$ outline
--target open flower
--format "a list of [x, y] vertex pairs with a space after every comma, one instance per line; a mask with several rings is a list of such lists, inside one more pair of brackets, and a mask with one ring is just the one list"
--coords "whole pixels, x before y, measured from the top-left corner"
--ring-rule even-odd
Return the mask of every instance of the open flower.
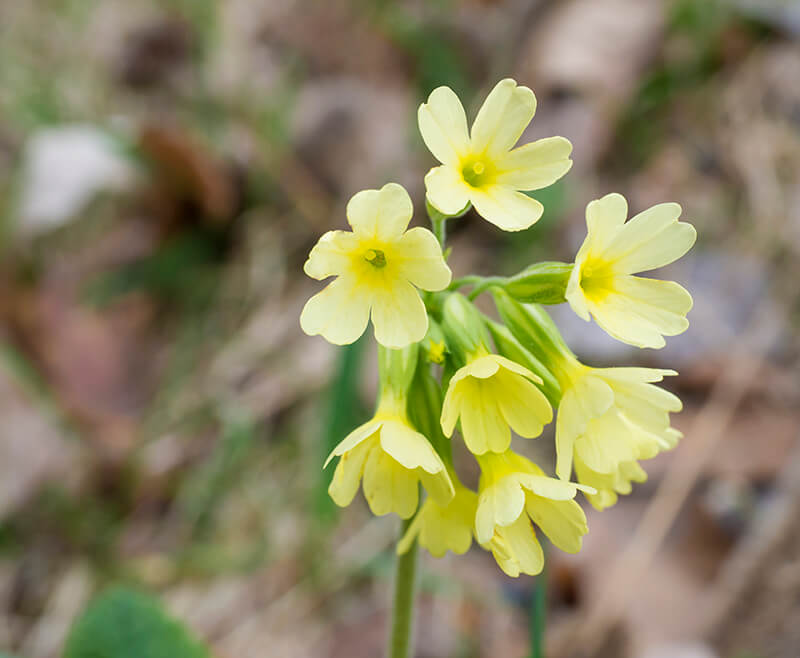
[[393, 512], [407, 520], [417, 510], [419, 482], [423, 485], [433, 499], [445, 507], [454, 495], [453, 485], [444, 464], [426, 437], [412, 428], [405, 415], [404, 402], [384, 398], [373, 419], [352, 431], [333, 451], [326, 462], [325, 466], [336, 456], [341, 456], [329, 488], [329, 493], [336, 504], [343, 507], [349, 505], [356, 493], [363, 477], [363, 492], [373, 514], [382, 515]]
[[684, 255], [696, 241], [696, 231], [692, 225], [678, 221], [682, 208], [676, 203], [658, 204], [627, 221], [627, 202], [620, 194], [610, 194], [588, 204], [586, 211], [588, 234], [576, 257], [567, 287], [566, 298], [575, 313], [588, 322], [593, 315], [598, 325], [611, 336], [623, 342], [640, 347], [662, 348], [665, 344], [664, 337], [682, 333], [688, 326], [686, 315], [692, 306], [692, 299], [689, 293], [677, 283], [633, 276], [634, 273], [656, 269], [672, 262]]
[[522, 573], [533, 575], [540, 573], [544, 564], [544, 555], [531, 522], [538, 526], [555, 546], [569, 553], [580, 551], [583, 536], [588, 530], [585, 514], [573, 499], [578, 489], [594, 493], [592, 488], [547, 477], [537, 465], [509, 450], [501, 455], [491, 454], [479, 458], [481, 469], [478, 505], [475, 524], [476, 538], [483, 547], [492, 552], [499, 566], [507, 575], [515, 577]]
[[583, 461], [580, 456], [576, 454], [574, 460], [576, 478], [580, 483], [590, 486], [596, 490], [595, 494], [587, 493], [586, 497], [595, 509], [602, 510], [617, 503], [618, 495], [626, 495], [631, 493], [633, 482], [642, 483], [647, 480], [647, 474], [637, 461], [628, 461], [619, 463], [611, 473], [600, 473], [589, 468]]
[[485, 353], [476, 355], [451, 378], [443, 404], [441, 419], [442, 430], [447, 437], [451, 436], [460, 417], [462, 435], [469, 450], [479, 456], [489, 451], [501, 453], [508, 449], [511, 442], [511, 429], [524, 438], [533, 438], [542, 433], [543, 425], [552, 421], [552, 410], [545, 396], [534, 383], [541, 383], [541, 379], [526, 368], [504, 357]]
[[433, 234], [425, 228], [417, 227], [406, 231], [413, 212], [412, 204], [407, 192], [399, 184], [389, 183], [379, 190], [367, 190], [357, 193], [348, 203], [346, 213], [352, 232], [330, 231], [323, 235], [312, 250], [304, 267], [306, 274], [320, 280], [332, 276], [338, 277], [323, 290], [308, 300], [301, 314], [301, 326], [308, 335], [320, 334], [334, 344], [349, 344], [358, 339], [365, 330], [371, 314], [377, 342], [387, 347], [400, 348], [424, 338], [428, 324], [426, 311], [417, 289], [438, 291], [448, 287], [452, 273], [443, 258], [440, 246]]
[[[680, 411], [682, 405], [678, 397], [652, 383], [662, 380], [665, 375], [676, 375], [675, 371], [634, 367], [593, 369], [576, 361], [566, 366], [560, 377], [563, 392], [556, 425], [557, 475], [565, 481], [569, 478], [574, 457], [578, 481], [608, 492], [626, 493], [630, 491], [630, 482], [642, 480], [637, 460], [653, 458], [659, 452], [674, 448], [682, 434], [670, 426], [669, 413]], [[604, 500], [610, 500], [606, 493]]]
[[433, 498], [426, 499], [419, 512], [398, 544], [397, 549], [398, 554], [405, 553], [411, 546], [415, 538], [419, 538], [419, 543], [435, 557], [442, 557], [449, 550], [458, 555], [466, 553], [471, 545], [478, 498], [476, 493], [460, 484], [455, 475], [450, 474], [455, 486], [455, 494], [449, 503], [442, 505]]
[[528, 228], [540, 218], [543, 212], [542, 204], [521, 192], [547, 187], [563, 176], [571, 168], [570, 154], [573, 146], [563, 137], [547, 138], [513, 148], [534, 115], [536, 108], [536, 98], [529, 88], [519, 85], [512, 79], [504, 79], [494, 87], [481, 107], [469, 133], [464, 109], [455, 93], [446, 86], [436, 88], [418, 110], [418, 123], [425, 144], [442, 165], [431, 169], [425, 178], [428, 201], [444, 215], [455, 215], [471, 203], [482, 217], [503, 230], [516, 231]]

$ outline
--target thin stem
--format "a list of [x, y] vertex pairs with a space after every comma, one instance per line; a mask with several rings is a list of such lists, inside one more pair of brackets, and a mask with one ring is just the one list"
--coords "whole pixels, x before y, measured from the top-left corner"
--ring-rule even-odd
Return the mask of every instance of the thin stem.
[[470, 292], [466, 297], [471, 301], [477, 298], [481, 293], [485, 291], [493, 285], [500, 283], [504, 281], [503, 277], [486, 277], [481, 280]]
[[446, 225], [447, 217], [446, 217], [440, 215], [431, 217], [433, 232], [435, 236], [444, 251], [446, 239]]
[[[391, 634], [389, 643], [388, 658], [409, 658], [411, 646], [412, 626], [416, 585], [416, 569], [418, 548], [416, 538], [405, 554], [397, 555], [395, 575], [392, 618]], [[405, 534], [414, 517], [402, 522], [401, 537]]]
[[485, 278], [477, 275], [469, 275], [456, 279], [454, 279], [448, 287], [447, 290], [452, 291], [456, 290], [466, 285], [475, 285], [483, 281]]
[[546, 566], [536, 579], [531, 608], [530, 621], [531, 658], [545, 658], [544, 643], [546, 615], [547, 601], [547, 576]]

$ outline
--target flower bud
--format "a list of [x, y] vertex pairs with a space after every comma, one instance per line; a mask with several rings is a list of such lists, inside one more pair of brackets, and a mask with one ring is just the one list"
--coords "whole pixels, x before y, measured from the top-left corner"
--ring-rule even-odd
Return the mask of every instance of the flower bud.
[[486, 325], [492, 336], [497, 352], [501, 355], [527, 368], [541, 378], [542, 382], [539, 387], [547, 397], [549, 402], [556, 408], [561, 397], [560, 387], [556, 378], [536, 356], [522, 346], [506, 327], [490, 320], [486, 320]]
[[570, 274], [572, 270], [572, 265], [558, 262], [542, 262], [530, 266], [514, 276], [508, 278], [500, 285], [508, 294], [519, 302], [545, 304], [559, 304], [565, 302], [565, 294]]
[[452, 293], [444, 303], [442, 326], [448, 346], [458, 362], [463, 363], [474, 357], [488, 353], [488, 335], [480, 312], [462, 294]]
[[492, 294], [500, 316], [512, 334], [523, 347], [543, 361], [550, 371], [559, 371], [564, 361], [577, 362], [576, 358], [567, 345], [549, 315], [538, 305], [524, 305], [515, 300], [506, 292], [500, 289], [493, 289]]

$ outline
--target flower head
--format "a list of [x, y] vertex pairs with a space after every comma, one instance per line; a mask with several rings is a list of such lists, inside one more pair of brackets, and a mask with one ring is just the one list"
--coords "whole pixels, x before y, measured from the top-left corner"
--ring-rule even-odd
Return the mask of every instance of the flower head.
[[660, 348], [666, 345], [663, 336], [680, 335], [688, 326], [686, 315], [692, 306], [692, 299], [689, 293], [677, 283], [633, 276], [634, 273], [655, 269], [671, 263], [686, 253], [696, 241], [696, 231], [692, 225], [678, 221], [681, 211], [679, 204], [669, 203], [656, 205], [627, 221], [627, 203], [620, 194], [610, 194], [588, 204], [586, 211], [588, 234], [577, 255], [567, 287], [566, 298], [575, 313], [588, 322], [591, 314], [602, 329], [618, 340], [640, 347]]
[[426, 499], [419, 512], [398, 544], [397, 549], [398, 554], [405, 553], [411, 546], [415, 538], [419, 538], [419, 543], [435, 557], [442, 557], [449, 550], [458, 555], [466, 553], [471, 545], [478, 498], [476, 493], [460, 484], [455, 475], [451, 474], [455, 487], [455, 494], [450, 502], [444, 506], [432, 498]]
[[541, 379], [526, 368], [504, 357], [484, 352], [473, 356], [468, 363], [457, 371], [451, 379], [444, 400], [441, 418], [441, 426], [446, 436], [451, 436], [460, 417], [463, 439], [471, 452], [479, 456], [489, 451], [501, 453], [507, 450], [511, 442], [511, 428], [522, 437], [533, 438], [542, 433], [543, 425], [552, 421], [552, 410], [545, 396], [534, 383], [541, 383]]
[[537, 100], [529, 88], [519, 85], [512, 79], [504, 79], [494, 87], [481, 107], [469, 133], [464, 109], [455, 93], [446, 86], [436, 88], [418, 110], [418, 124], [423, 138], [431, 153], [443, 164], [430, 170], [425, 179], [428, 201], [444, 215], [455, 215], [471, 203], [480, 215], [503, 230], [516, 231], [528, 228], [540, 218], [543, 212], [543, 204], [520, 192], [539, 189], [551, 185], [570, 169], [572, 162], [569, 158], [572, 148], [570, 142], [562, 137], [551, 137], [513, 148], [534, 115]]
[[515, 577], [522, 573], [536, 575], [543, 569], [544, 555], [531, 522], [537, 525], [557, 548], [573, 554], [581, 549], [582, 537], [588, 530], [585, 514], [573, 499], [578, 489], [594, 493], [591, 488], [547, 477], [538, 466], [509, 450], [501, 455], [489, 454], [480, 458], [481, 472], [478, 506], [475, 523], [476, 537], [479, 543], [492, 552], [498, 564], [507, 575]]
[[444, 289], [450, 283], [451, 273], [443, 258], [440, 245], [429, 230], [419, 227], [406, 230], [413, 213], [412, 204], [407, 192], [399, 184], [389, 183], [379, 190], [366, 190], [358, 193], [348, 202], [346, 215], [353, 232], [330, 231], [323, 235], [312, 250], [304, 267], [306, 274], [319, 280], [332, 276], [338, 277], [323, 290], [308, 300], [301, 314], [301, 326], [308, 335], [320, 334], [334, 344], [350, 344], [363, 334], [371, 314], [377, 342], [387, 347], [400, 348], [423, 339], [428, 323], [426, 311], [417, 289], [436, 291]]
[[334, 449], [326, 462], [326, 466], [334, 456], [341, 456], [328, 491], [336, 504], [343, 507], [349, 505], [356, 493], [363, 477], [363, 493], [374, 515], [382, 515], [393, 512], [405, 519], [410, 518], [417, 509], [419, 482], [423, 485], [431, 497], [441, 505], [446, 506], [454, 495], [453, 485], [444, 464], [424, 435], [413, 429], [400, 406], [384, 398], [373, 419], [354, 430]]
[[574, 458], [578, 481], [600, 489], [602, 496], [592, 501], [603, 507], [617, 500], [611, 493], [629, 493], [631, 481], [642, 481], [642, 473], [637, 460], [651, 458], [660, 452], [674, 447], [682, 434], [670, 426], [669, 413], [680, 411], [682, 404], [675, 395], [654, 385], [666, 375], [675, 375], [675, 371], [632, 367], [596, 369], [576, 362], [565, 367], [561, 375], [563, 392], [556, 425], [557, 475], [564, 480], [569, 478]]

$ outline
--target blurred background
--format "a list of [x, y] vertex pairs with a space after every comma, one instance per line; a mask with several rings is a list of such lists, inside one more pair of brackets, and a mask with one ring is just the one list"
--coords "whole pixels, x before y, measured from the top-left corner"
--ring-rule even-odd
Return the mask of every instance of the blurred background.
[[[800, 3], [795, 0], [140, 0], [0, 0], [0, 648], [22, 658], [56, 658], [75, 618], [102, 587], [119, 581], [149, 590], [221, 658], [378, 657], [384, 645], [396, 518], [371, 518], [361, 496], [343, 512], [329, 503], [322, 463], [330, 448], [371, 412], [375, 383], [373, 338], [343, 349], [303, 335], [297, 322], [303, 302], [321, 286], [301, 273], [306, 254], [323, 231], [344, 226], [344, 204], [356, 191], [397, 180], [408, 188], [424, 221], [422, 176], [434, 163], [416, 130], [416, 108], [437, 85], [451, 85], [472, 116], [494, 82], [508, 75], [535, 89], [539, 110], [523, 141], [560, 134], [574, 142], [574, 169], [557, 184], [536, 194], [547, 210], [529, 231], [505, 235], [471, 213], [450, 225], [453, 274], [511, 274], [538, 259], [570, 261], [585, 234], [584, 204], [613, 190], [625, 194], [634, 213], [663, 201], [679, 201], [700, 235], [693, 252], [663, 274], [688, 286], [696, 300], [689, 330], [659, 351], [630, 349], [558, 307], [554, 318], [583, 360], [594, 365], [649, 365], [680, 370], [668, 384], [686, 403], [674, 422], [687, 435], [677, 450], [645, 464], [651, 479], [603, 514], [588, 509], [590, 532], [579, 555], [548, 554], [547, 645], [550, 658], [797, 658], [800, 654], [800, 403], [798, 308], [800, 236]], [[423, 558], [417, 636], [419, 658], [528, 657], [535, 578], [505, 578], [489, 556], [475, 547], [465, 557]], [[546, 438], [514, 445], [551, 469]]]

